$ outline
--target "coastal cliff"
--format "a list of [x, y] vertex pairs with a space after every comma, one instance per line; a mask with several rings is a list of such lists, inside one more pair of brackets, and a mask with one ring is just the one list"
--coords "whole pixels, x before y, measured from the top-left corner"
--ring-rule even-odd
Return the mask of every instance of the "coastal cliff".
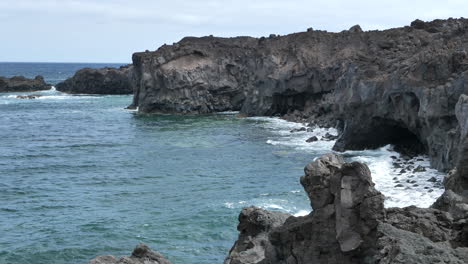
[[272, 35], [267, 38], [238, 37], [234, 38], [188, 37], [172, 45], [164, 45], [156, 51], [135, 53], [129, 81], [134, 89], [133, 107], [144, 113], [208, 113], [220, 111], [239, 111], [244, 115], [273, 115], [327, 127], [336, 126], [341, 133], [333, 149], [339, 151], [376, 148], [389, 144], [395, 145], [396, 150], [412, 154], [423, 152], [430, 156], [432, 167], [449, 172], [444, 180], [445, 192], [431, 208], [384, 208], [382, 194], [375, 189], [367, 166], [360, 163], [347, 163], [337, 154], [329, 154], [309, 164], [301, 181], [310, 199], [313, 211], [309, 216], [297, 217], [254, 207], [244, 208], [239, 217], [239, 237], [226, 259], [225, 264], [261, 263], [468, 263], [468, 257], [468, 54], [468, 19], [448, 19], [429, 22], [413, 21], [410, 26], [380, 31], [363, 32], [358, 25], [339, 33], [310, 30], [285, 36]]
[[0, 92], [30, 92], [43, 90], [47, 90], [51, 89], [51, 85], [46, 83], [42, 76], [37, 76], [33, 79], [29, 79], [22, 76], [15, 76], [10, 78], [2, 77], [0, 75]]
[[358, 25], [339, 33], [310, 30], [285, 36], [271, 36], [267, 38], [238, 37], [234, 38], [204, 37], [200, 38], [188, 37], [173, 45], [165, 45], [153, 52], [142, 52], [133, 54], [134, 77], [133, 84], [135, 88], [133, 104], [140, 112], [187, 113], [204, 113], [233, 110], [248, 115], [281, 115], [297, 120], [304, 120], [327, 126], [333, 126], [338, 123], [342, 132], [334, 148], [339, 151], [381, 147], [390, 143], [430, 155], [434, 167], [441, 170], [447, 170], [454, 167], [459, 155], [460, 135], [459, 125], [455, 115], [455, 106], [461, 94], [468, 94], [468, 88], [465, 84], [468, 77], [468, 19], [448, 19], [429, 22], [415, 21], [410, 26], [380, 31], [362, 31]]

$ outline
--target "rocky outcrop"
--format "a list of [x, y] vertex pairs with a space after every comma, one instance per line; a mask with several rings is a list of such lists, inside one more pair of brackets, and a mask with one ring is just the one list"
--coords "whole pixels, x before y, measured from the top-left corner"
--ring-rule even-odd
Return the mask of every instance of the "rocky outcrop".
[[123, 257], [119, 259], [111, 255], [107, 255], [96, 257], [87, 264], [172, 264], [158, 252], [152, 250], [146, 245], [142, 243], [135, 248], [130, 257]]
[[344, 263], [466, 263], [468, 259], [468, 245], [466, 225], [466, 219], [454, 219], [450, 213], [435, 209], [423, 209], [414, 207], [385, 209], [383, 204], [384, 196], [375, 189], [371, 179], [371, 173], [366, 165], [358, 162], [347, 163], [337, 154], [328, 154], [307, 165], [305, 169], [305, 176], [301, 178], [301, 183], [309, 196], [313, 210], [308, 216], [300, 217], [289, 216], [285, 221], [284, 217], [275, 217], [275, 213], [252, 207], [243, 210], [239, 219], [239, 239], [226, 259], [225, 264], [260, 263], [294, 264], [307, 263]]
[[85, 68], [80, 70], [72, 77], [56, 85], [56, 89], [59, 91], [72, 94], [132, 94], [133, 90], [131, 80], [133, 72], [132, 70], [132, 66], [123, 66], [117, 69], [115, 68], [99, 68], [101, 69]]
[[458, 158], [460, 139], [459, 124], [455, 115], [455, 105], [462, 94], [468, 94], [468, 55], [468, 19], [448, 19], [429, 22], [415, 21], [410, 26], [380, 31], [363, 32], [359, 25], [339, 33], [312, 30], [280, 37], [256, 38], [245, 37], [229, 38], [204, 37], [200, 38], [188, 37], [173, 45], [165, 45], [153, 52], [142, 52], [133, 54], [135, 92], [133, 106], [138, 106], [140, 112], [152, 112], [205, 113], [217, 111], [238, 110], [247, 115], [285, 115], [329, 126], [339, 123], [342, 133], [334, 148], [339, 151], [354, 149], [374, 148], [392, 143], [409, 152], [427, 152], [432, 158], [432, 165], [441, 170], [453, 169]]
[[0, 75], [0, 92], [30, 92], [44, 90], [50, 90], [52, 85], [47, 84], [42, 76], [37, 76], [33, 79], [29, 79], [22, 76], [15, 76], [10, 78], [2, 77]]

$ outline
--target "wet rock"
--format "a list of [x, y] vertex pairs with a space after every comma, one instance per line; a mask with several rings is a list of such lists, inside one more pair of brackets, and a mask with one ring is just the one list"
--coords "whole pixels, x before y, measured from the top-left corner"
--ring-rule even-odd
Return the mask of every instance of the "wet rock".
[[290, 130], [290, 133], [300, 132], [307, 131], [307, 128], [305, 127], [300, 127], [302, 128], [298, 128]]
[[29, 92], [45, 90], [50, 90], [52, 86], [45, 82], [43, 77], [39, 75], [33, 79], [29, 79], [22, 76], [17, 76], [9, 78], [3, 77], [0, 76], [0, 92]]
[[305, 141], [308, 143], [314, 142], [319, 140], [318, 139], [316, 136], [315, 136], [313, 136], [311, 137]]
[[402, 184], [398, 184], [393, 187], [404, 187], [404, 185]]
[[172, 264], [167, 259], [162, 256], [159, 252], [151, 250], [146, 244], [140, 243], [134, 250], [130, 257], [123, 257], [119, 259], [111, 255], [107, 255], [96, 257], [87, 264]]
[[397, 158], [396, 156], [390, 156], [390, 158], [394, 159], [398, 159]]
[[399, 173], [402, 174], [406, 173], [406, 171], [407, 170], [403, 169], [402, 170], [401, 169]]
[[429, 182], [437, 182], [437, 179], [435, 177], [431, 177], [428, 181]]
[[413, 171], [413, 173], [424, 172], [426, 171], [426, 168], [421, 166], [416, 167]]
[[397, 168], [402, 168], [401, 164], [396, 162], [395, 162], [391, 164], [394, 166], [392, 167]]
[[322, 139], [332, 141], [332, 140], [336, 140], [339, 136], [337, 135], [333, 135], [327, 132], [322, 138]]
[[21, 99], [35, 99], [41, 97], [42, 95], [37, 94], [33, 94], [31, 95], [20, 95], [16, 96], [16, 98]]

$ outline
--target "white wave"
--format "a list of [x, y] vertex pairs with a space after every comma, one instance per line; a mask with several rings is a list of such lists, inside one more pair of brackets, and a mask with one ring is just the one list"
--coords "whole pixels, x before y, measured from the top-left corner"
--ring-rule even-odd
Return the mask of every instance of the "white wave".
[[35, 99], [43, 100], [47, 100], [49, 99], [56, 100], [60, 100], [79, 99], [94, 99], [99, 98], [101, 97], [93, 96], [87, 96], [69, 95], [62, 94], [58, 95], [51, 95], [41, 96]]
[[[372, 173], [373, 180], [376, 185], [376, 189], [380, 191], [386, 196], [385, 207], [403, 207], [413, 205], [421, 207], [429, 207], [443, 192], [442, 180], [445, 175], [430, 167], [429, 158], [426, 156], [415, 157], [410, 160], [405, 161], [397, 152], [393, 151], [391, 146], [386, 146], [377, 150], [349, 151], [342, 154], [349, 159], [366, 163], [369, 167]], [[282, 146], [318, 156], [332, 151], [335, 141], [322, 140], [326, 133], [337, 135], [337, 131], [334, 129], [317, 128], [291, 133], [290, 130], [306, 127], [305, 124], [290, 122], [278, 118], [258, 117], [253, 117], [252, 120], [265, 121], [257, 125], [259, 125], [272, 132], [273, 136], [269, 137], [266, 143], [275, 146]], [[319, 140], [308, 144], [306, 140], [315, 135]], [[412, 172], [419, 166], [423, 167], [425, 171], [421, 172]], [[394, 162], [398, 162], [405, 168], [395, 168]]]
[[298, 216], [308, 215], [311, 211], [306, 208], [298, 208], [294, 203], [290, 201], [285, 199], [271, 198], [257, 198], [249, 201], [229, 202], [225, 202], [223, 205], [225, 208], [238, 210], [244, 208], [248, 206], [255, 206], [267, 210], [279, 211], [287, 213]]
[[[258, 125], [260, 125], [274, 134], [274, 136], [269, 138], [265, 143], [276, 146], [283, 146], [292, 147], [297, 150], [308, 151], [316, 153], [323, 153], [329, 152], [336, 141], [325, 140], [324, 136], [328, 133], [332, 135], [337, 135], [338, 131], [333, 128], [323, 128], [317, 127], [313, 128], [309, 127], [305, 124], [287, 121], [279, 118], [257, 117], [251, 117], [250, 119], [254, 120], [267, 121]], [[311, 143], [305, 141], [315, 135], [319, 140]], [[306, 130], [302, 131], [290, 132], [293, 130], [302, 128]]]
[[239, 111], [224, 111], [222, 112], [218, 112], [215, 114], [226, 115], [232, 115], [239, 114]]
[[301, 210], [297, 212], [298, 213], [292, 214], [296, 217], [309, 215], [307, 214], [310, 214], [310, 211], [305, 210]]
[[[399, 153], [392, 150], [389, 145], [379, 149], [370, 151], [353, 152], [355, 156], [350, 159], [366, 163], [371, 171], [373, 179], [376, 189], [380, 191], [386, 196], [385, 207], [403, 207], [413, 205], [421, 207], [428, 207], [444, 192], [442, 182], [445, 175], [430, 167], [429, 157], [425, 156], [418, 156], [405, 161]], [[418, 167], [426, 171], [416, 171]]]

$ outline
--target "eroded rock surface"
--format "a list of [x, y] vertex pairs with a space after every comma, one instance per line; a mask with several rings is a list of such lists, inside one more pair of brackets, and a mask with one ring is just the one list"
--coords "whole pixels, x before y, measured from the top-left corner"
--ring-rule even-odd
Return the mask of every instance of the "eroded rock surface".
[[43, 90], [47, 90], [51, 89], [51, 85], [47, 84], [42, 76], [37, 76], [33, 79], [29, 79], [22, 76], [15, 76], [10, 78], [2, 77], [0, 75], [0, 92], [30, 92]]
[[152, 250], [146, 245], [142, 243], [135, 248], [130, 257], [123, 257], [119, 259], [111, 255], [107, 255], [96, 257], [87, 264], [172, 264], [158, 252]]
[[[414, 207], [385, 209], [383, 204], [384, 198], [374, 187], [368, 167], [364, 164], [356, 162], [346, 163], [341, 156], [334, 154], [327, 154], [306, 166], [301, 182], [310, 199], [313, 210], [308, 216], [300, 217], [289, 216], [286, 220], [273, 221], [275, 225], [268, 221], [257, 221], [257, 215], [270, 215], [275, 213], [256, 208], [248, 208], [243, 210], [239, 219], [239, 238], [226, 260], [225, 264], [262, 263], [283, 263], [287, 264], [314, 263], [343, 264], [350, 263], [466, 263], [468, 259], [468, 245], [466, 225], [466, 219], [455, 219], [451, 213], [432, 208], [424, 209]], [[250, 252], [255, 252], [255, 258], [244, 258]], [[253, 226], [256, 228], [243, 228], [247, 226]], [[260, 219], [271, 219], [266, 216]], [[247, 245], [240, 248], [236, 245]], [[251, 243], [252, 239], [258, 243]]]
[[115, 68], [99, 68], [101, 69], [85, 68], [77, 71], [74, 76], [56, 85], [56, 89], [59, 91], [72, 94], [132, 94], [133, 90], [131, 80], [133, 72], [132, 71], [132, 66], [124, 66], [117, 69]]

